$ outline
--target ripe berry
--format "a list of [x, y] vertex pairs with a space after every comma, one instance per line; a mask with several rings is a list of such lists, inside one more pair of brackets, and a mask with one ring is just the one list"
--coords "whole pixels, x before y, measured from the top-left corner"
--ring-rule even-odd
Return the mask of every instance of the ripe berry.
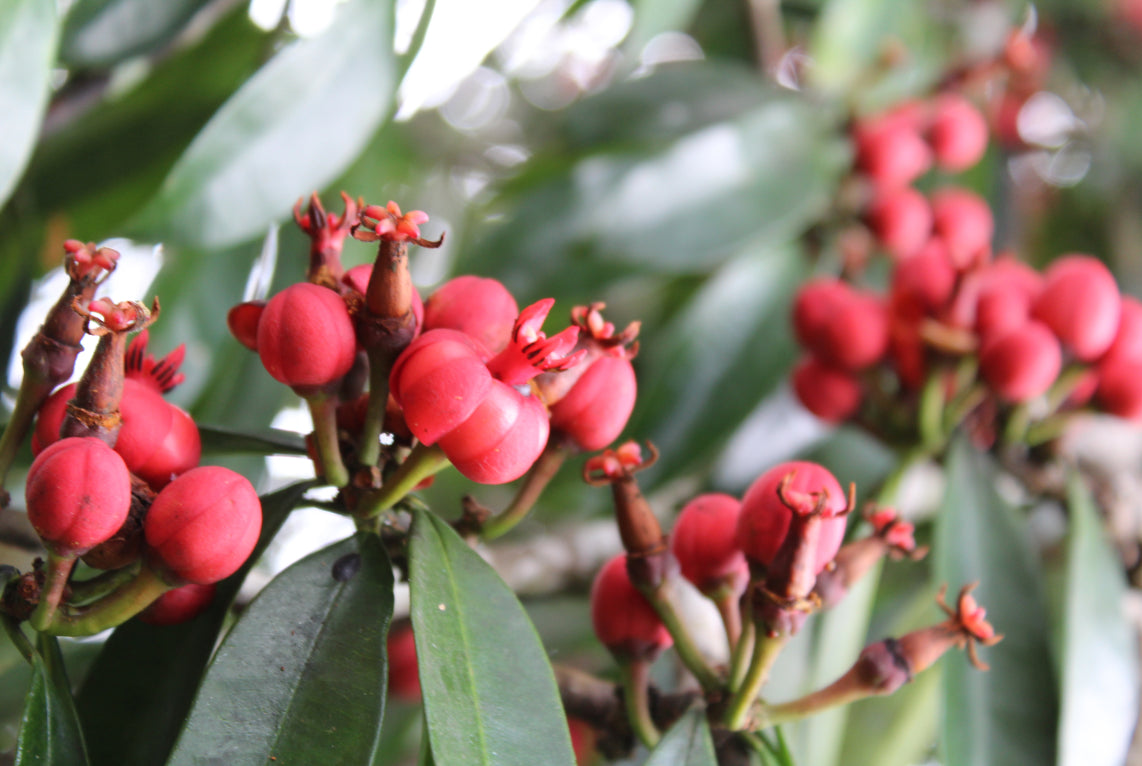
[[237, 571], [249, 556], [257, 541], [262, 521], [260, 501], [252, 485], [241, 475], [223, 467], [205, 466], [192, 469], [167, 485], [156, 497], [144, 521], [144, 534], [155, 563], [168, 575], [168, 582], [208, 584], [225, 578]]
[[931, 199], [935, 235], [946, 244], [951, 262], [956, 269], [963, 270], [985, 262], [990, 255], [991, 239], [994, 232], [994, 220], [989, 206], [983, 198], [971, 191], [954, 187], [946, 187], [935, 192]]
[[936, 315], [946, 307], [954, 292], [957, 278], [956, 272], [948, 256], [946, 248], [940, 241], [934, 239], [923, 249], [912, 257], [898, 264], [893, 272], [890, 290], [889, 310], [893, 317], [911, 323], [924, 317]]
[[286, 288], [271, 299], [259, 317], [257, 333], [257, 350], [264, 366], [273, 378], [294, 388], [320, 388], [337, 380], [346, 374], [353, 365], [357, 347], [354, 328], [343, 299], [333, 290], [308, 283], [298, 283]]
[[1000, 258], [979, 271], [974, 324], [976, 331], [984, 344], [990, 338], [1022, 325], [1030, 316], [1031, 306], [1042, 285], [1042, 276], [1027, 265], [1010, 258]]
[[987, 123], [978, 109], [962, 95], [955, 93], [945, 93], [936, 98], [928, 139], [932, 148], [936, 163], [940, 168], [952, 172], [960, 172], [975, 165], [982, 157], [986, 150], [989, 134]]
[[851, 372], [833, 367], [810, 355], [802, 360], [795, 368], [792, 374], [792, 387], [798, 399], [807, 410], [822, 420], [831, 423], [840, 423], [855, 414], [859, 409], [864, 397], [864, 391], [860, 382]]
[[525, 395], [499, 380], [491, 380], [491, 387], [468, 418], [440, 438], [439, 445], [451, 462], [464, 476], [477, 483], [498, 484], [509, 482], [523, 475], [541, 454], [549, 436], [548, 413], [535, 397]]
[[743, 554], [736, 544], [735, 531], [741, 504], [737, 498], [721, 493], [707, 493], [694, 498], [682, 508], [671, 534], [671, 548], [680, 565], [682, 574], [700, 590], [709, 592], [727, 585], [739, 593], [743, 591], [748, 581], [748, 567]]
[[426, 330], [442, 328], [460, 331], [478, 340], [487, 351], [487, 358], [503, 350], [510, 340], [512, 329], [519, 312], [518, 305], [509, 291], [497, 280], [469, 275], [464, 275], [453, 279], [441, 286], [429, 297], [424, 306], [424, 326]]
[[570, 438], [581, 450], [592, 451], [601, 449], [612, 443], [623, 430], [633, 410], [637, 394], [637, 384], [633, 367], [627, 357], [603, 356], [594, 361], [562, 398], [552, 406], [550, 411], [551, 427]]
[[1071, 254], [1055, 260], [1045, 272], [1043, 288], [1032, 307], [1032, 316], [1045, 324], [1053, 331], [1065, 348], [1080, 361], [1089, 362], [1097, 359], [1111, 347], [1118, 329], [1121, 313], [1121, 300], [1114, 277], [1104, 264], [1089, 255]]
[[1117, 357], [1100, 364], [1098, 368], [1098, 385], [1095, 395], [1097, 401], [1104, 411], [1113, 415], [1135, 421], [1142, 421], [1142, 386], [1138, 385], [1142, 377], [1142, 359], [1132, 359]]
[[932, 162], [932, 153], [927, 144], [921, 137], [914, 119], [902, 113], [885, 115], [860, 122], [854, 129], [856, 148], [856, 166], [881, 190], [896, 189], [906, 186], [929, 169]]
[[1119, 323], [1114, 340], [1100, 361], [1100, 365], [1105, 364], [1112, 360], [1121, 360], [1142, 361], [1142, 302], [1131, 296], [1123, 296], [1121, 300], [1121, 313]]
[[1045, 325], [1031, 319], [1017, 328], [995, 336], [983, 346], [980, 356], [980, 374], [1001, 399], [1014, 403], [1020, 403], [1045, 393], [1058, 376], [1062, 365], [1062, 353], [1057, 339]]
[[595, 578], [590, 595], [592, 623], [597, 637], [615, 656], [625, 659], [650, 660], [673, 644], [673, 640], [650, 603], [632, 584], [627, 573], [626, 553], [616, 556], [606, 563]]
[[138, 616], [141, 621], [156, 626], [164, 626], [178, 624], [189, 621], [205, 610], [213, 600], [216, 590], [215, 584], [188, 584], [173, 589], [160, 596]]
[[808, 513], [817, 501], [825, 496], [825, 505], [815, 561], [817, 574], [835, 557], [844, 536], [846, 519], [842, 514], [846, 510], [847, 498], [836, 478], [826, 469], [818, 464], [805, 461], [791, 461], [774, 466], [755, 481], [743, 496], [741, 511], [736, 528], [736, 541], [748, 559], [767, 566], [772, 563], [790, 528], [793, 510], [784, 503], [779, 495], [779, 489], [786, 477], [791, 476], [786, 487], [786, 495], [796, 497], [801, 501], [797, 512]]
[[799, 293], [794, 305], [794, 326], [801, 343], [815, 355], [834, 366], [853, 371], [863, 369], [877, 362], [883, 357], [888, 345], [888, 318], [879, 297], [860, 292], [839, 281], [820, 280], [810, 283]]
[[131, 499], [130, 476], [123, 459], [102, 441], [94, 438], [68, 438], [56, 442], [41, 452], [33, 462], [28, 474], [25, 493], [28, 519], [47, 547], [61, 556], [78, 555], [106, 541], [120, 529], [128, 515]]
[[878, 195], [865, 213], [865, 220], [882, 246], [897, 260], [905, 259], [916, 253], [928, 240], [932, 233], [933, 217], [931, 205], [924, 195], [912, 187], [905, 186], [897, 189], [888, 190]]
[[415, 639], [411, 624], [406, 621], [393, 625], [389, 632], [387, 639], [388, 671], [388, 693], [405, 702], [416, 702], [420, 700], [421, 695]]

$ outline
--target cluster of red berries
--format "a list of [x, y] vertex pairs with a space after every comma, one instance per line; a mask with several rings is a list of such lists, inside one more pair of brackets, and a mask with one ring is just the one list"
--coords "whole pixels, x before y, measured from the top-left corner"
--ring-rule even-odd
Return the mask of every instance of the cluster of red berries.
[[[886, 297], [833, 278], [817, 279], [803, 286], [794, 302], [793, 321], [798, 340], [809, 353], [792, 374], [794, 388], [805, 407], [823, 419], [837, 423], [856, 414], [871, 387], [886, 387], [884, 371], [894, 372], [888, 385], [905, 391], [920, 389], [931, 375], [948, 371], [950, 363], [969, 358], [978, 360], [978, 379], [992, 399], [1002, 404], [1021, 404], [1046, 394], [1059, 380], [1064, 368], [1072, 371], [1052, 407], [1074, 409], [1092, 401], [1105, 412], [1130, 419], [1142, 419], [1142, 390], [1135, 384], [1142, 371], [1142, 305], [1134, 298], [1121, 296], [1112, 274], [1097, 258], [1073, 253], [1055, 260], [1042, 274], [1009, 256], [991, 260], [987, 255], [957, 262], [946, 249], [928, 248], [896, 264]], [[948, 385], [964, 390], [972, 381], [959, 380]]]
[[[362, 206], [346, 197], [345, 215], [327, 216], [315, 199], [306, 215], [297, 210], [298, 223], [313, 237], [316, 267], [311, 265], [309, 281], [290, 286], [266, 302], [247, 302], [232, 309], [228, 322], [237, 339], [258, 353], [268, 373], [310, 400], [333, 397], [338, 401], [337, 445], [318, 445], [345, 453], [364, 466], [377, 434], [365, 432], [370, 408], [381, 409], [373, 399], [384, 395], [383, 432], [428, 446], [435, 445], [464, 476], [479, 483], [500, 484], [519, 478], [533, 465], [551, 439], [586, 450], [603, 448], [620, 434], [635, 404], [636, 386], [631, 360], [636, 349], [637, 324], [620, 333], [600, 315], [601, 303], [572, 310], [573, 325], [549, 338], [540, 330], [555, 301], [548, 298], [521, 310], [505, 286], [493, 279], [462, 275], [440, 286], [423, 302], [408, 278], [403, 248], [410, 242], [435, 247], [420, 237], [419, 227], [428, 217], [418, 210], [403, 215], [397, 205]], [[349, 233], [361, 240], [381, 243], [381, 260], [388, 255], [398, 268], [365, 265], [342, 271], [339, 258], [341, 243]], [[363, 391], [353, 370], [372, 369], [370, 391]], [[329, 476], [326, 480], [341, 485], [349, 476]], [[375, 379], [388, 367], [387, 379]]]

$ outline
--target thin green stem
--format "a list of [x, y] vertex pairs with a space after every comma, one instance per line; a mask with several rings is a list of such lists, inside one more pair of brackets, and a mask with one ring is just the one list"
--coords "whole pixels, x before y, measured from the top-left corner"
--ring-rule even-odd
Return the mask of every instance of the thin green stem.
[[943, 428], [944, 412], [946, 403], [945, 382], [942, 368], [938, 368], [931, 371], [921, 393], [919, 408], [918, 419], [920, 442], [927, 449], [931, 451], [937, 451], [947, 438]]
[[378, 491], [362, 499], [356, 515], [366, 518], [371, 518], [379, 515], [393, 506], [408, 494], [422, 481], [451, 464], [439, 446], [429, 446], [419, 443]]
[[733, 649], [728, 681], [728, 690], [732, 693], [739, 691], [745, 678], [752, 655], [756, 633], [755, 625], [751, 620], [743, 624], [743, 629], [739, 640]]
[[493, 540], [505, 534], [526, 517], [546, 487], [564, 463], [568, 451], [555, 440], [549, 439], [545, 449], [529, 471], [511, 504], [499, 514], [484, 523], [480, 534], [486, 540]]
[[732, 654], [735, 650], [740, 640], [742, 629], [740, 602], [739, 598], [733, 587], [729, 585], [723, 585], [713, 592], [706, 595], [714, 602], [720, 616], [726, 633], [728, 645]]
[[119, 569], [103, 572], [96, 576], [82, 581], [72, 581], [69, 602], [74, 605], [83, 605], [97, 600], [104, 597], [134, 577], [139, 569], [139, 563], [137, 562]]
[[763, 726], [777, 726], [783, 723], [797, 720], [833, 707], [844, 705], [869, 696], [874, 692], [867, 686], [860, 683], [854, 671], [850, 670], [830, 685], [802, 697], [782, 704], [765, 706], [761, 717]]
[[349, 475], [342, 459], [337, 431], [336, 416], [337, 400], [336, 396], [322, 392], [305, 397], [314, 425], [315, 446], [322, 474], [326, 483], [338, 487], [343, 487], [349, 483]]
[[674, 592], [670, 580], [666, 579], [657, 588], [644, 592], [674, 640], [674, 648], [682, 662], [698, 681], [703, 690], [709, 692], [721, 688], [721, 682], [717, 675], [707, 663], [694, 642], [684, 622], [677, 613], [674, 601]]
[[76, 555], [62, 556], [49, 550], [46, 563], [45, 581], [39, 597], [39, 603], [29, 619], [29, 624], [36, 630], [42, 632], [51, 624], [59, 606], [69, 577], [77, 559]]
[[749, 667], [741, 687], [732, 697], [728, 707], [725, 719], [728, 729], [739, 730], [746, 726], [751, 708], [765, 683], [774, 662], [788, 639], [788, 636], [766, 636], [761, 627], [755, 625], [756, 636]]
[[382, 432], [389, 391], [389, 376], [392, 366], [392, 359], [387, 353], [369, 353], [369, 395], [367, 409], [358, 448], [358, 461], [365, 466], [373, 466], [378, 463], [380, 456], [380, 436]]
[[33, 661], [34, 649], [31, 643], [21, 629], [18, 622], [12, 617], [6, 614], [0, 614], [0, 623], [19, 653], [30, 663]]
[[150, 567], [144, 566], [133, 579], [106, 597], [87, 606], [57, 611], [53, 620], [42, 632], [58, 636], [89, 636], [123, 623], [143, 610], [164, 593], [174, 587], [168, 584]]
[[0, 439], [0, 507], [7, 506], [7, 495], [4, 490], [9, 471], [30, 428], [37, 411], [52, 389], [51, 385], [37, 376], [31, 375], [25, 364], [25, 376], [20, 386], [11, 416]]
[[656, 746], [661, 736], [650, 714], [648, 695], [649, 669], [650, 664], [644, 660], [628, 660], [620, 663], [624, 702], [628, 720], [637, 737], [648, 749]]

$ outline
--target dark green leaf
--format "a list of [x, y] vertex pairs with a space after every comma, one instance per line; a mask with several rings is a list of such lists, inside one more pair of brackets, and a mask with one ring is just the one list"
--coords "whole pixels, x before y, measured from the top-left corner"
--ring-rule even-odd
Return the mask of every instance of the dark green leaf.
[[7, 199], [30, 157], [37, 138], [50, 91], [50, 77], [57, 43], [58, 25], [55, 0], [5, 0], [0, 6], [0, 112], [3, 116], [4, 134], [0, 146], [0, 207]]
[[788, 308], [793, 291], [805, 274], [805, 262], [795, 249], [783, 248], [756, 250], [725, 265], [660, 333], [658, 343], [647, 345], [635, 362], [641, 387], [636, 411], [627, 432], [651, 439], [663, 453], [654, 475], [674, 476], [678, 471], [712, 460], [749, 413], [786, 377], [797, 352], [789, 331]]
[[254, 564], [311, 483], [301, 481], [262, 498], [263, 526], [258, 545], [245, 566], [236, 574], [219, 584], [213, 604], [204, 614], [182, 625], [159, 627], [132, 620], [116, 629], [108, 640], [81, 689], [77, 700], [92, 760], [96, 766], [159, 766], [163, 764], [186, 717], [204, 668], [213, 651], [233, 599], [250, 567]]
[[139, 228], [145, 235], [208, 248], [225, 247], [261, 234], [270, 223], [285, 216], [298, 198], [336, 178], [363, 148], [391, 109], [396, 69], [388, 3], [358, 1], [341, 7], [332, 26], [318, 37], [296, 41], [274, 57], [223, 106], [178, 161], [151, 204], [140, 215]]
[[415, 515], [409, 554], [412, 615], [422, 689], [433, 755], [439, 764], [534, 766], [540, 754], [545, 766], [569, 766], [575, 762], [566, 722], [551, 667], [537, 634], [516, 597], [489, 565], [467, 546], [448, 524], [426, 511]]
[[177, 34], [197, 11], [208, 4], [209, 0], [164, 0], [158, 3], [151, 0], [80, 0], [70, 11], [62, 34], [61, 57], [66, 64], [82, 66], [110, 66], [134, 55], [147, 52], [167, 42]]
[[646, 762], [644, 766], [717, 766], [713, 745], [708, 723], [703, 711], [696, 708], [688, 712], [667, 731]]
[[964, 656], [953, 653], [941, 660], [944, 680], [941, 753], [944, 766], [986, 766], [996, 764], [1055, 764], [1057, 697], [1040, 569], [1021, 516], [997, 493], [997, 472], [989, 456], [976, 451], [961, 437], [951, 445], [947, 466], [947, 491], [937, 519], [934, 544], [934, 569], [937, 582], [948, 584], [950, 600], [962, 585], [977, 581], [981, 583], [975, 594], [997, 632], [1006, 635], [1001, 644], [980, 650], [981, 658], [991, 666], [989, 673], [973, 669]]
[[29, 766], [33, 764], [62, 764], [81, 766], [88, 763], [83, 734], [72, 697], [57, 639], [40, 635], [36, 653], [33, 657], [32, 683], [26, 699], [24, 714], [21, 722], [15, 762], [17, 766]]
[[1134, 631], [1123, 610], [1126, 587], [1120, 556], [1110, 544], [1089, 491], [1078, 474], [1071, 477], [1068, 494], [1071, 526], [1067, 560], [1067, 578], [1062, 649], [1062, 694], [1058, 748], [1060, 766], [1116, 766], [1125, 762], [1136, 722], [1139, 698], [1137, 649]]
[[371, 763], [377, 749], [384, 709], [387, 678], [386, 639], [393, 606], [393, 577], [391, 565], [378, 537], [363, 533], [304, 558], [276, 577], [254, 601], [222, 643], [206, 674], [189, 718], [170, 760], [171, 765], [200, 763], [205, 753], [231, 766], [272, 762], [355, 766]]
[[276, 454], [307, 454], [304, 437], [292, 432], [271, 428], [256, 432], [241, 431], [220, 426], [211, 426], [198, 424], [204, 452], [239, 452], [265, 455]]

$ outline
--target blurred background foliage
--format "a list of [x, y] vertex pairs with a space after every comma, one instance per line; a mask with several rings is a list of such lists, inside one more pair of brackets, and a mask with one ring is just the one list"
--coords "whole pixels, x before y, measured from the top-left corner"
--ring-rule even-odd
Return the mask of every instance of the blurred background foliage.
[[[472, 273], [502, 279], [523, 304], [553, 295], [558, 316], [576, 304], [602, 300], [616, 326], [641, 319], [640, 397], [627, 434], [656, 442], [664, 456], [645, 483], [665, 517], [697, 489], [740, 492], [762, 468], [790, 455], [812, 453], [844, 480], [872, 487], [892, 463], [885, 448], [852, 429], [829, 432], [797, 406], [784, 383], [797, 353], [787, 318], [791, 294], [808, 275], [837, 268], [833, 215], [852, 158], [845, 127], [852, 117], [931, 90], [948, 71], [995, 55], [1011, 28], [1036, 24], [1051, 47], [1052, 70], [1035, 112], [1020, 116], [1021, 145], [997, 149], [960, 181], [989, 197], [997, 216], [998, 244], [1039, 265], [1069, 250], [1093, 252], [1111, 264], [1125, 293], [1142, 292], [1142, 155], [1136, 127], [1142, 115], [1142, 28], [1124, 21], [1136, 3], [1068, 0], [785, 0], [502, 0], [494, 5], [463, 0], [310, 2], [277, 0], [4, 0], [0, 12], [0, 350], [9, 363], [3, 407], [18, 384], [18, 349], [40, 316], [17, 322], [28, 303], [59, 291], [46, 285], [66, 237], [110, 242], [125, 255], [109, 291], [115, 299], [161, 299], [163, 312], [150, 341], [157, 352], [187, 344], [186, 380], [173, 397], [203, 424], [262, 433], [295, 398], [226, 332], [225, 312], [244, 298], [261, 297], [302, 278], [308, 243], [289, 220], [293, 203], [316, 189], [329, 209], [339, 210], [338, 192], [429, 212], [426, 237], [446, 236], [444, 248], [413, 253], [413, 273], [424, 294], [453, 274]], [[934, 756], [941, 707], [934, 674], [901, 694], [808, 724], [791, 743], [807, 764], [910, 764]], [[988, 761], [942, 752], [955, 763], [1046, 763], [1054, 758], [1056, 716], [1048, 646], [1042, 641], [1016, 657], [1015, 675], [991, 678], [1038, 697], [1010, 735], [1020, 759]], [[590, 635], [583, 576], [561, 592], [524, 596], [551, 653], [597, 670], [609, 663]], [[929, 568], [954, 568], [954, 557], [901, 573], [886, 569], [868, 631], [878, 637], [931, 619]], [[609, 497], [582, 484], [576, 464], [566, 468], [516, 539], [606, 518]], [[27, 671], [6, 645], [0, 650], [0, 751], [12, 748]], [[1005, 548], [993, 546], [991, 593], [1043, 580], [1035, 556], [1004, 561]], [[829, 676], [818, 652], [791, 649], [778, 682], [792, 689]], [[266, 489], [273, 480], [260, 456], [234, 455], [220, 437], [211, 460], [237, 467]], [[445, 518], [457, 514], [464, 481], [444, 474], [424, 497]], [[399, 741], [420, 719], [395, 706], [389, 736]], [[372, 260], [370, 246], [350, 242], [347, 265]], [[865, 639], [860, 628], [837, 663], [845, 668]], [[76, 681], [92, 645], [71, 646]], [[480, 500], [494, 505], [507, 491], [481, 487]], [[829, 641], [807, 630], [802, 644]]]

